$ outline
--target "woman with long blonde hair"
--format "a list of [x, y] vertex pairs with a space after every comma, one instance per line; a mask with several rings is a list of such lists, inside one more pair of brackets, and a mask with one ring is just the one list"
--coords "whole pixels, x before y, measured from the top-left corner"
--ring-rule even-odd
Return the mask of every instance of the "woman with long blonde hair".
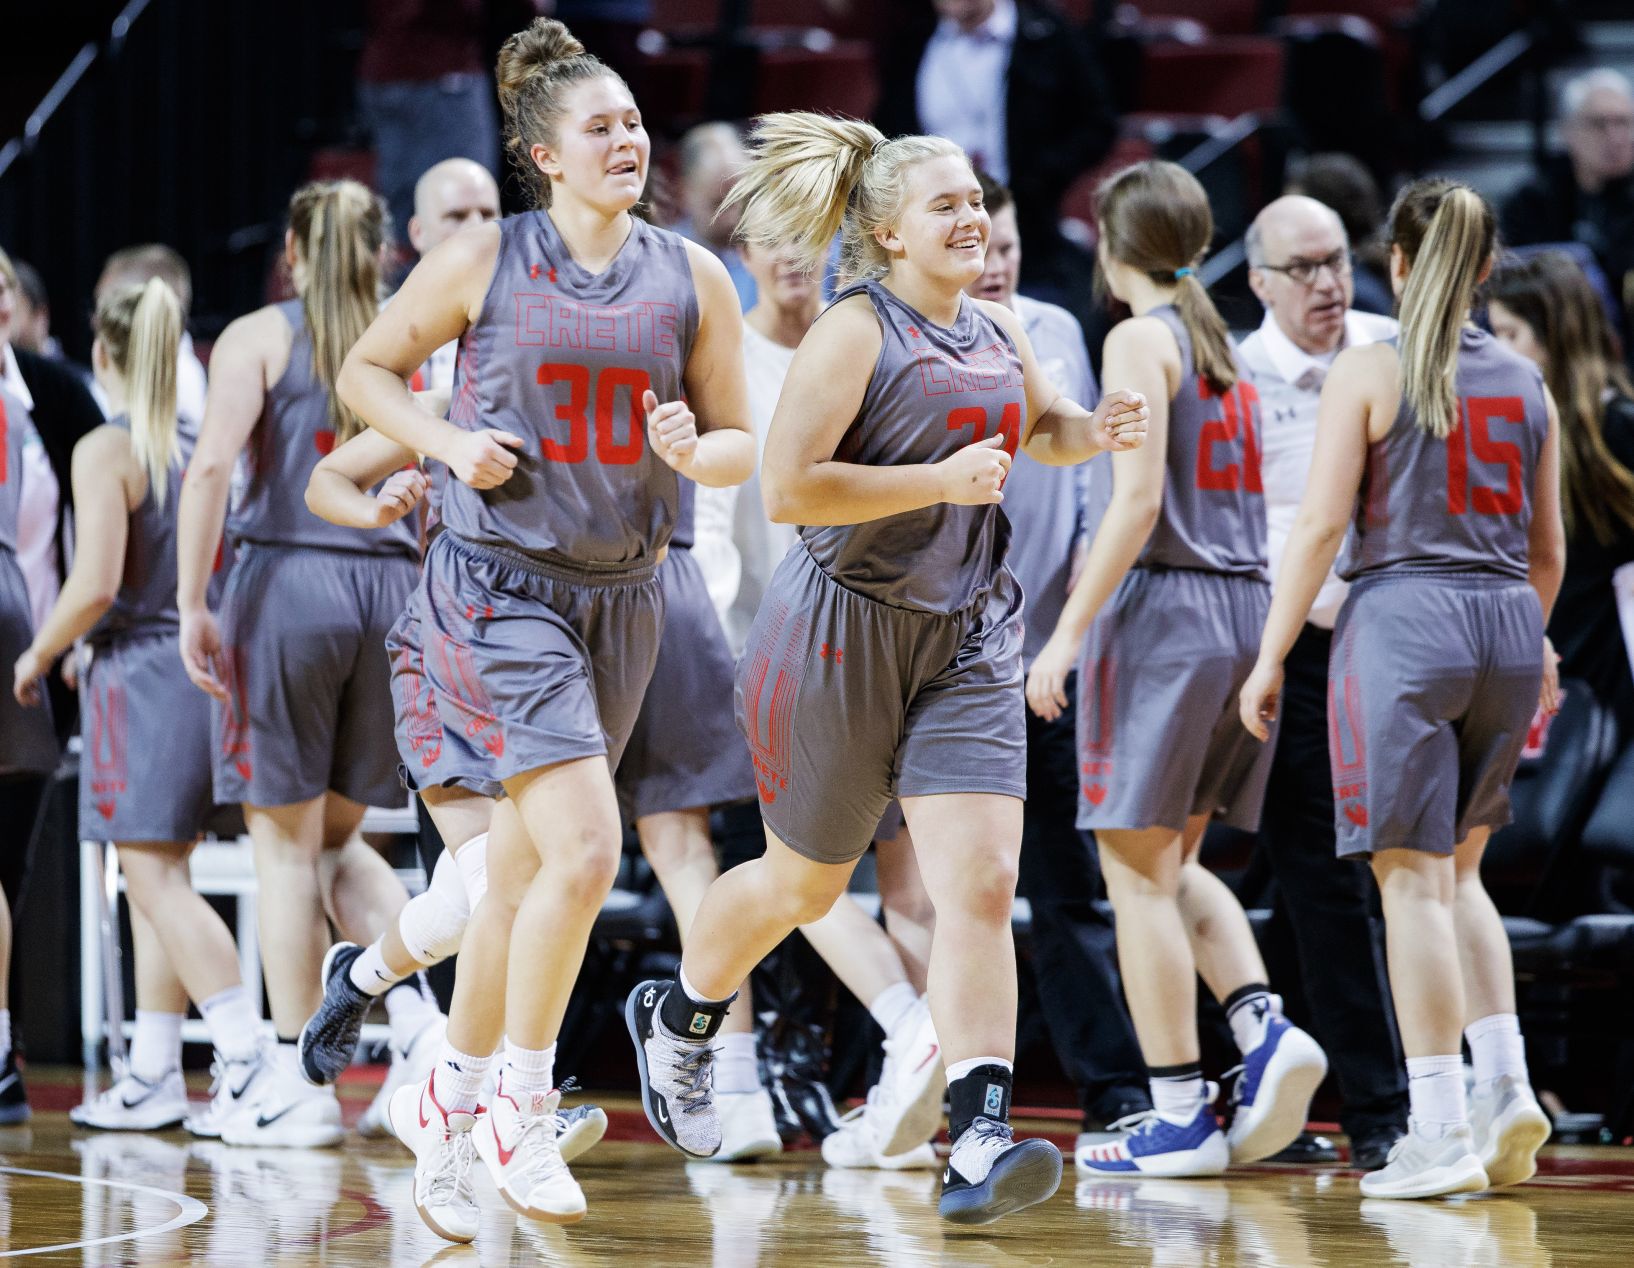
[[[179, 499], [178, 594], [181, 657], [194, 684], [214, 698], [214, 790], [218, 802], [242, 804], [256, 855], [258, 913], [268, 994], [278, 1040], [269, 1080], [222, 1127], [229, 1144], [334, 1145], [342, 1135], [339, 1105], [331, 1089], [311, 1087], [301, 1076], [295, 1044], [322, 996], [328, 917], [355, 942], [368, 943], [394, 920], [408, 896], [388, 865], [355, 835], [366, 807], [399, 805], [405, 799], [389, 734], [392, 705], [385, 637], [416, 581], [420, 534], [412, 518], [374, 529], [339, 528], [310, 513], [304, 501], [309, 476], [320, 458], [361, 426], [334, 390], [344, 356], [378, 311], [379, 265], [387, 227], [380, 199], [354, 181], [307, 184], [292, 196], [285, 250], [298, 298], [258, 310], [230, 324], [214, 348], [204, 423]], [[410, 981], [386, 993], [395, 1053], [425, 1065], [439, 1036], [436, 1006]], [[205, 592], [224, 522], [237, 554], [216, 618]], [[241, 455], [247, 455], [247, 483], [227, 516], [230, 480]]]
[[[1535, 710], [1556, 708], [1557, 685], [1543, 630], [1561, 582], [1566, 544], [1560, 505], [1560, 442], [1555, 405], [1537, 368], [1468, 321], [1475, 292], [1491, 268], [1496, 232], [1492, 210], [1476, 191], [1450, 180], [1429, 177], [1404, 188], [1391, 211], [1391, 280], [1401, 306], [1400, 340], [1343, 351], [1323, 385], [1311, 479], [1286, 549], [1255, 669], [1240, 695], [1241, 724], [1263, 741], [1277, 709], [1284, 660], [1347, 533], [1352, 533], [1341, 575], [1352, 584], [1337, 622], [1329, 673], [1330, 748], [1339, 856], [1369, 859], [1383, 900], [1389, 975], [1408, 1072], [1411, 1124], [1383, 1167], [1360, 1180], [1364, 1197], [1423, 1198], [1516, 1184], [1529, 1178], [1550, 1128], [1529, 1087], [1508, 940], [1478, 871], [1490, 832], [1510, 820], [1509, 787]], [[1467, 1038], [1475, 1070], [1474, 1094], [1466, 1101], [1461, 1047]]]

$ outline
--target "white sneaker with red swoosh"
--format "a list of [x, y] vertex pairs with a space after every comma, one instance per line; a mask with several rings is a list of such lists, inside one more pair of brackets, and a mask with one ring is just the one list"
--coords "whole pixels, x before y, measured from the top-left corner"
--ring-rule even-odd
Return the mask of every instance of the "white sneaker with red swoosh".
[[478, 1119], [473, 1113], [445, 1110], [436, 1097], [434, 1070], [425, 1082], [406, 1085], [395, 1091], [387, 1107], [391, 1131], [415, 1154], [414, 1201], [420, 1217], [434, 1233], [450, 1241], [467, 1244], [475, 1238], [479, 1222], [479, 1210], [470, 1179], [474, 1162], [473, 1129]]
[[518, 1214], [530, 1219], [556, 1224], [575, 1223], [586, 1214], [585, 1196], [563, 1160], [558, 1142], [560, 1093], [555, 1091], [514, 1097], [506, 1091], [503, 1071], [493, 1098], [475, 1132], [476, 1153], [482, 1159], [502, 1197]]
[[912, 1010], [895, 1026], [885, 1041], [885, 1060], [878, 1085], [869, 1094], [869, 1112], [882, 1156], [902, 1155], [933, 1138], [941, 1124], [945, 1084], [940, 1049], [927, 998], [921, 997]]

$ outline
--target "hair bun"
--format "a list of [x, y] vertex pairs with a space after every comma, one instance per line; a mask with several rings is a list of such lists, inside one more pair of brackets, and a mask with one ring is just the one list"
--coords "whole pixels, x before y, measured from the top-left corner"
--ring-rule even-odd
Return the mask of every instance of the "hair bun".
[[508, 110], [529, 81], [537, 75], [547, 73], [553, 64], [586, 54], [585, 47], [560, 20], [537, 17], [527, 28], [510, 36], [502, 47], [497, 61], [496, 74], [498, 94], [502, 103]]

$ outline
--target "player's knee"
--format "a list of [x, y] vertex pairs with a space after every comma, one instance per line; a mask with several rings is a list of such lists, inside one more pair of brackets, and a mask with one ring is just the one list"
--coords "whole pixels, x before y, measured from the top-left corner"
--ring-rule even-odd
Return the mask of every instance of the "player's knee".
[[471, 911], [455, 862], [446, 853], [438, 859], [428, 890], [408, 901], [399, 917], [399, 931], [406, 949], [421, 964], [430, 965], [445, 959], [457, 952]]
[[1013, 857], [995, 857], [964, 878], [955, 893], [950, 896], [960, 909], [964, 918], [987, 923], [1008, 923], [1011, 917], [1017, 881], [1016, 862]]
[[562, 889], [570, 900], [598, 904], [604, 899], [616, 880], [621, 859], [621, 840], [617, 829], [598, 828], [582, 829], [569, 847], [563, 850], [561, 859], [553, 861], [550, 871], [553, 884]]

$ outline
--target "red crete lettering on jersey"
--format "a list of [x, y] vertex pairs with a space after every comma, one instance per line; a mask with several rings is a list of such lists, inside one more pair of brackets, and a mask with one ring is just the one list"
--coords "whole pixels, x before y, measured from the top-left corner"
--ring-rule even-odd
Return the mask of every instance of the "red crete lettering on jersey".
[[958, 391], [991, 391], [1022, 387], [1023, 381], [1019, 363], [1007, 345], [996, 343], [976, 351], [962, 360], [930, 347], [915, 348], [915, 354], [920, 370], [923, 391], [928, 398], [945, 395]]
[[681, 328], [680, 308], [670, 303], [646, 301], [614, 305], [599, 305], [562, 297], [529, 293], [516, 293], [516, 346], [560, 349], [648, 353], [666, 357], [677, 353]]

